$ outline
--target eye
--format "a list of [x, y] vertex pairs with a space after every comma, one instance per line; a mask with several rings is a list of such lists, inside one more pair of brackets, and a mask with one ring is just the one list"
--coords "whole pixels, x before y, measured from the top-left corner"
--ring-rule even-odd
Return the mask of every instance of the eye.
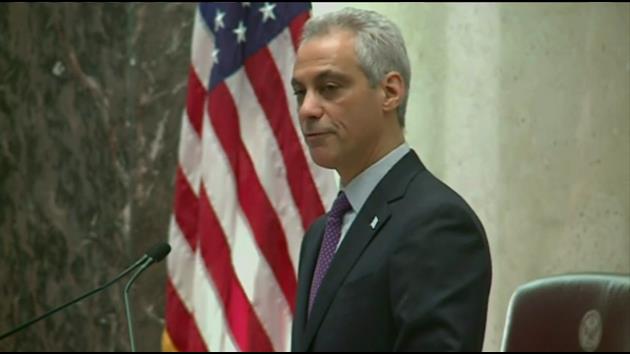
[[304, 90], [299, 89], [295, 89], [294, 92], [294, 96], [295, 96], [299, 106], [300, 105], [303, 102], [306, 91]]
[[339, 84], [333, 83], [326, 83], [319, 89], [322, 96], [328, 99], [330, 99], [334, 98], [337, 94], [340, 88]]
[[328, 84], [325, 84], [322, 90], [326, 92], [326, 91], [331, 92], [329, 91], [333, 91], [339, 88], [339, 86], [335, 84], [331, 83], [326, 83]]

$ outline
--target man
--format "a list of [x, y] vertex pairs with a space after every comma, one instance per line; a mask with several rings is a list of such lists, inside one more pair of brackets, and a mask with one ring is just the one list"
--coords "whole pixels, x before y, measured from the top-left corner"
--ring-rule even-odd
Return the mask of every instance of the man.
[[330, 211], [314, 222], [305, 235], [301, 250], [298, 274], [298, 290], [292, 337], [292, 351], [478, 351], [482, 348], [491, 278], [491, 262], [486, 238], [481, 223], [463, 199], [431, 174], [405, 142], [403, 128], [410, 74], [409, 63], [401, 33], [392, 22], [373, 12], [349, 9], [338, 12], [311, 19], [305, 26], [294, 69], [292, 83], [297, 100], [302, 131], [314, 161], [323, 167], [336, 169], [341, 179], [341, 189]]

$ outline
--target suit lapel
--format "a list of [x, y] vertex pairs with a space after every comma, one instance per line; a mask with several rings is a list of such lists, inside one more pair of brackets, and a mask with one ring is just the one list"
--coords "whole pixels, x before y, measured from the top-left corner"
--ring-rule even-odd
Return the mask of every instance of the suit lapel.
[[292, 339], [298, 342], [292, 344], [295, 350], [301, 351], [303, 336], [306, 324], [309, 293], [315, 266], [325, 227], [325, 217], [322, 217], [313, 224], [308, 233], [304, 238], [304, 249], [302, 253], [302, 258], [298, 278], [299, 279], [297, 293], [298, 293], [296, 306], [295, 323], [294, 325], [296, 332]]
[[332, 262], [328, 272], [321, 285], [310, 316], [306, 323], [304, 349], [308, 348], [324, 317], [338, 289], [341, 285], [354, 264], [358, 259], [369, 242], [373, 237], [387, 221], [390, 216], [389, 208], [382, 204], [377, 216], [381, 221], [376, 229], [371, 229], [369, 224], [371, 220], [362, 212], [358, 215], [336, 254]]
[[[416, 175], [419, 170], [418, 165], [423, 168], [416, 154], [412, 150], [393, 167], [379, 183], [366, 202], [354, 221], [339, 248], [321, 285], [311, 313], [306, 323], [305, 334], [302, 350], [307, 350], [319, 328], [335, 295], [350, 271], [369, 243], [387, 222], [392, 215], [388, 203], [402, 197], [412, 177]], [[302, 282], [301, 287], [306, 283], [306, 293], [302, 293], [301, 299], [308, 298], [308, 292], [323, 232], [323, 227], [321, 227], [316, 249], [309, 249], [308, 268], [304, 269], [308, 276], [308, 282]], [[306, 304], [301, 304], [304, 312], [306, 318]]]

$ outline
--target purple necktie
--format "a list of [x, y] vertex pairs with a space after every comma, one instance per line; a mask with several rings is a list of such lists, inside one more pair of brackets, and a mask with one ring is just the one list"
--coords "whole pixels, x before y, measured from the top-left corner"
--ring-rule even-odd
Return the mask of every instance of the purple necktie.
[[308, 313], [309, 316], [316, 296], [322, 281], [327, 272], [336, 251], [337, 245], [340, 239], [343, 217], [347, 211], [351, 210], [351, 205], [343, 192], [340, 192], [333, 204], [331, 209], [327, 215], [325, 231], [321, 245], [317, 262], [312, 281], [309, 297]]

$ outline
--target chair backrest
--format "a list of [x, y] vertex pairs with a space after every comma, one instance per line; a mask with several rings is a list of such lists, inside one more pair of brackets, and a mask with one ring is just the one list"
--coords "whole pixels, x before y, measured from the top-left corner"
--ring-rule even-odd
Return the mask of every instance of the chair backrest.
[[518, 288], [512, 296], [508, 310], [501, 351], [630, 351], [630, 274], [589, 274], [568, 274], [544, 278], [530, 282]]

